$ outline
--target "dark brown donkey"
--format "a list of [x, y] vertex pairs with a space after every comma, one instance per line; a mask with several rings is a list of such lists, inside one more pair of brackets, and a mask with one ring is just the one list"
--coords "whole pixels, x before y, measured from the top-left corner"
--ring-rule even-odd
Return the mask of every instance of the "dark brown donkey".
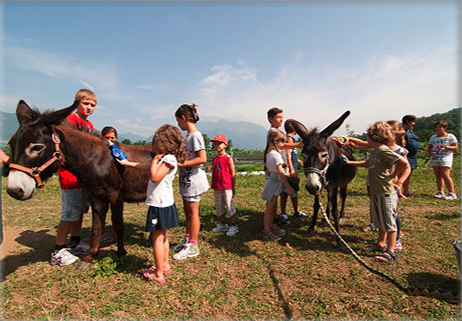
[[[144, 202], [146, 195], [146, 190], [149, 177], [149, 172], [123, 167], [112, 157], [106, 141], [99, 136], [94, 134], [77, 130], [65, 120], [78, 106], [78, 100], [71, 106], [57, 111], [41, 113], [30, 108], [24, 101], [19, 101], [16, 112], [20, 127], [10, 140], [12, 155], [8, 176], [7, 191], [9, 195], [18, 200], [27, 200], [33, 197], [36, 188], [57, 172], [60, 166], [72, 172], [81, 184], [89, 193], [89, 198], [92, 210], [92, 237], [90, 250], [76, 269], [83, 269], [89, 267], [99, 250], [100, 237], [105, 225], [106, 215], [110, 206], [112, 214], [112, 223], [117, 239], [118, 255], [126, 254], [124, 243], [123, 202]], [[149, 146], [132, 146], [119, 144], [130, 160], [137, 161], [148, 161], [152, 159]]]
[[[319, 195], [323, 187], [327, 190], [328, 202], [326, 209], [327, 216], [332, 213], [335, 228], [339, 233], [340, 227], [340, 220], [344, 215], [345, 202], [347, 195], [347, 186], [355, 177], [357, 170], [355, 166], [342, 164], [340, 157], [341, 153], [345, 155], [353, 161], [352, 149], [346, 145], [340, 148], [330, 137], [335, 130], [339, 128], [351, 112], [347, 111], [342, 116], [319, 133], [316, 127], [309, 132], [304, 125], [297, 121], [293, 123], [297, 133], [303, 140], [304, 146], [301, 153], [304, 160], [304, 172], [307, 178], [306, 188], [309, 193], [315, 196], [315, 201], [313, 206], [314, 212], [313, 218], [308, 233], [313, 234], [317, 221], [317, 216], [320, 205]], [[337, 203], [337, 196], [340, 188], [341, 205], [341, 209], [339, 214]]]

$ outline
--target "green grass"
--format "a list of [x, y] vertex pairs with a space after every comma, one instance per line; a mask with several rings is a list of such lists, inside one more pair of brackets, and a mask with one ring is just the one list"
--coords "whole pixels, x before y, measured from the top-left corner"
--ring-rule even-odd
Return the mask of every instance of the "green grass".
[[[152, 252], [144, 227], [147, 208], [144, 203], [125, 205], [126, 241], [127, 256], [123, 257], [115, 271], [112, 263], [117, 261], [114, 246], [102, 248], [96, 261], [88, 271], [76, 272], [74, 266], [56, 267], [49, 266], [49, 257], [54, 245], [55, 232], [60, 216], [61, 199], [57, 179], [53, 178], [30, 201], [20, 202], [12, 199], [5, 192], [6, 179], [3, 180], [3, 212], [5, 239], [2, 248], [3, 257], [2, 307], [4, 319], [234, 319], [460, 319], [460, 307], [432, 298], [407, 296], [389, 282], [367, 271], [346, 251], [335, 247], [335, 235], [327, 228], [319, 229], [314, 236], [307, 236], [308, 221], [293, 218], [282, 241], [275, 243], [264, 242], [261, 237], [262, 215], [265, 205], [260, 196], [265, 183], [263, 175], [245, 175], [237, 178], [236, 202], [240, 232], [233, 238], [211, 232], [217, 221], [214, 211], [213, 190], [203, 195], [200, 208], [202, 228], [200, 235], [200, 257], [182, 261], [171, 260], [173, 271], [164, 287], [141, 280], [141, 272], [153, 263]], [[368, 223], [368, 200], [365, 187], [365, 171], [361, 168], [350, 188], [345, 221], [342, 226], [342, 234], [347, 242], [367, 263], [391, 276], [406, 286], [436, 287], [454, 291], [458, 289], [460, 275], [451, 242], [460, 236], [460, 201], [434, 200], [436, 185], [432, 169], [419, 167], [412, 176], [411, 189], [417, 196], [399, 202], [404, 234], [403, 240], [404, 250], [400, 252], [398, 261], [390, 265], [380, 264], [361, 249], [376, 235], [359, 229]], [[180, 212], [180, 226], [168, 232], [172, 243], [179, 242], [184, 232], [184, 216], [177, 187], [175, 195]], [[301, 208], [311, 214], [313, 197], [301, 190], [300, 198]], [[460, 159], [456, 159], [452, 175], [460, 192]], [[87, 239], [90, 235], [91, 215], [86, 215], [82, 236]]]

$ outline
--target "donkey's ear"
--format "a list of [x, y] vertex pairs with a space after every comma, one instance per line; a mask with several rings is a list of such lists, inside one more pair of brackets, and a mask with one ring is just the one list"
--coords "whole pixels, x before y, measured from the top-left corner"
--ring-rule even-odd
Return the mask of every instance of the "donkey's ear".
[[17, 106], [16, 113], [19, 124], [22, 125], [30, 123], [36, 120], [40, 117], [40, 114], [36, 111], [30, 108], [28, 104], [24, 101], [20, 100]]
[[303, 139], [307, 136], [308, 136], [308, 131], [306, 127], [301, 123], [296, 120], [293, 120], [292, 124], [295, 130], [299, 136]]
[[58, 125], [62, 122], [79, 106], [80, 102], [80, 100], [75, 100], [73, 104], [73, 105], [51, 113], [45, 116], [45, 119], [46, 123], [52, 124], [54, 125]]
[[342, 124], [346, 118], [350, 115], [350, 111], [346, 111], [343, 115], [327, 127], [320, 133], [320, 135], [325, 137], [326, 138], [332, 135], [334, 131], [338, 129]]

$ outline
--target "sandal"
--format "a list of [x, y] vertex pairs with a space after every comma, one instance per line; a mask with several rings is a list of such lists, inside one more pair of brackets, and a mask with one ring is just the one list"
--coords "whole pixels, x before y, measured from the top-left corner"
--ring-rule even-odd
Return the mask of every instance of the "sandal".
[[369, 231], [376, 231], [377, 229], [372, 222], [370, 224], [364, 227], [362, 227], [362, 229], [364, 232]]
[[396, 252], [385, 251], [384, 253], [375, 257], [375, 258], [377, 261], [387, 263], [397, 260], [397, 256]]
[[370, 252], [385, 252], [386, 248], [386, 246], [381, 246], [376, 243], [374, 245], [370, 245], [365, 247], [364, 250]]
[[146, 281], [155, 281], [161, 285], [165, 283], [166, 281], [165, 276], [162, 280], [158, 280], [152, 277], [152, 274], [150, 272], [154, 271], [153, 270], [152, 268], [148, 268], [143, 274], [143, 279]]
[[[156, 268], [156, 266], [153, 266], [148, 269], [146, 270], [149, 272], [155, 272]], [[172, 272], [171, 268], [170, 270], [164, 270], [163, 273], [165, 275], [167, 275], [171, 273]]]

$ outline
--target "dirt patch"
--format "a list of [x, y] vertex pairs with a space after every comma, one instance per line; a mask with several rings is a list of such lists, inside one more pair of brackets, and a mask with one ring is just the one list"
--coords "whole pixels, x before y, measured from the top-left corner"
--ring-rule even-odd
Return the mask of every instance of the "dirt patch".
[[49, 229], [33, 229], [25, 227], [15, 227], [3, 226], [3, 235], [4, 237], [2, 245], [0, 247], [0, 263], [3, 272], [1, 278], [2, 282], [10, 274], [17, 270], [20, 266], [25, 266], [32, 263], [48, 261], [55, 239], [54, 231], [50, 231]]
[[[5, 257], [20, 253], [27, 252], [33, 248], [41, 244], [43, 245], [44, 241], [48, 241], [50, 237], [54, 237], [49, 229], [41, 229], [33, 230], [29, 228], [25, 227], [15, 227], [3, 226], [3, 242], [0, 247], [0, 258], [2, 261]], [[44, 245], [48, 247], [49, 243]]]

